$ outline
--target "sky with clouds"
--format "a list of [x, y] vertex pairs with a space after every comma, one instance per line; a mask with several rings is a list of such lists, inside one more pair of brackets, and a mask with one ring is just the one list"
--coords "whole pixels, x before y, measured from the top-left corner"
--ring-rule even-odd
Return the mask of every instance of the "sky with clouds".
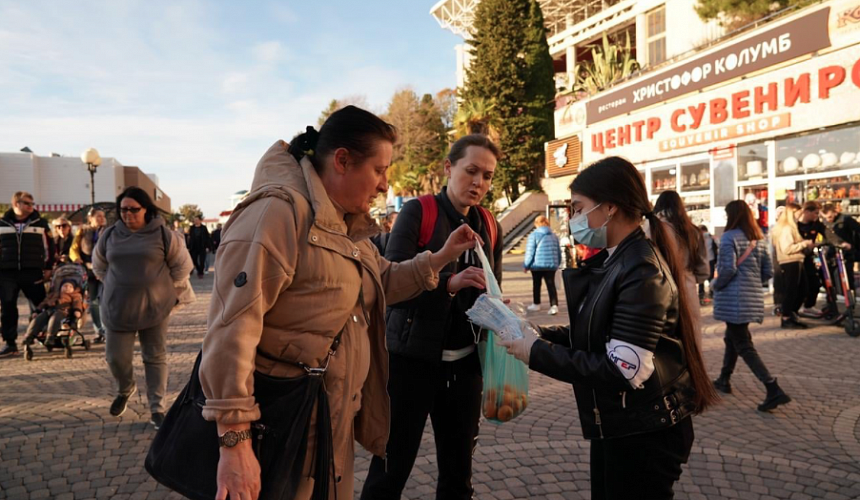
[[0, 152], [14, 152], [26, 146], [42, 156], [53, 152], [74, 156], [93, 146], [103, 155], [158, 175], [162, 189], [171, 197], [174, 208], [184, 203], [198, 203], [208, 218], [229, 207], [229, 195], [250, 185], [255, 164], [263, 152], [278, 139], [288, 140], [306, 125], [313, 125], [331, 99], [352, 95], [364, 95], [372, 111], [382, 112], [395, 90], [408, 86], [420, 93], [433, 93], [456, 84], [454, 46], [462, 40], [439, 27], [429, 12], [434, 0], [286, 0], [266, 2], [245, 1], [159, 0], [80, 1], [0, 0]]

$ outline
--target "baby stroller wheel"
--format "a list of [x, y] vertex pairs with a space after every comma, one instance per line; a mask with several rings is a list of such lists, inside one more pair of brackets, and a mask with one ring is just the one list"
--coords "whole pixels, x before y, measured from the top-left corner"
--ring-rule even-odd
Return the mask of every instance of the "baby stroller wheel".
[[860, 320], [849, 318], [845, 323], [845, 330], [848, 335], [852, 337], [856, 337], [860, 336]]
[[34, 353], [31, 347], [31, 346], [28, 345], [24, 347], [24, 357], [27, 362], [32, 361], [34, 357]]
[[65, 358], [71, 358], [73, 354], [72, 349], [72, 344], [71, 340], [68, 337], [64, 339], [64, 350]]
[[91, 347], [91, 341], [89, 340], [84, 340], [83, 346], [86, 351], [89, 351]]
[[775, 306], [772, 312], [773, 316], [780, 316], [782, 311], [781, 308], [781, 306]]

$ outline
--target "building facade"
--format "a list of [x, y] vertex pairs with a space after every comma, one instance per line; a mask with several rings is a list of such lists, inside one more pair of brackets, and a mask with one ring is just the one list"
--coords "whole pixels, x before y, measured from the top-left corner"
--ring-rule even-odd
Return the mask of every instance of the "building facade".
[[[547, 145], [547, 177], [543, 184], [551, 200], [561, 203], [569, 197], [567, 189], [578, 168], [607, 156], [618, 155], [633, 161], [644, 177], [653, 200], [664, 190], [674, 190], [680, 193], [694, 222], [718, 229], [725, 225], [724, 207], [730, 200], [743, 199], [759, 210], [763, 228], [775, 223], [776, 208], [790, 201], [815, 200], [839, 204], [846, 213], [860, 215], [860, 0], [837, 0], [811, 6], [715, 44], [584, 100], [558, 99], [555, 115], [557, 139]], [[577, 150], [581, 156], [570, 158], [559, 151]]]
[[[52, 156], [40, 156], [33, 153], [0, 153], [0, 204], [7, 205], [16, 191], [26, 191], [32, 193], [35, 199], [36, 207], [40, 212], [53, 214], [70, 213], [90, 204], [91, 198], [90, 175], [85, 164], [78, 157]], [[147, 191], [160, 209], [170, 212], [170, 198], [164, 194], [153, 179], [142, 172], [136, 167], [126, 167], [114, 158], [102, 158], [102, 162], [95, 172], [95, 202], [113, 202], [120, 193], [128, 186], [139, 186]]]

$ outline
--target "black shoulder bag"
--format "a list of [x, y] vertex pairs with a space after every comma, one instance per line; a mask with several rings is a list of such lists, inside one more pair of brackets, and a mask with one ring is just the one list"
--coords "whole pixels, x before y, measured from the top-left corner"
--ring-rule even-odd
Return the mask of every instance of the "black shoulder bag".
[[[322, 367], [317, 368], [276, 358], [258, 350], [257, 355], [282, 363], [297, 365], [305, 370], [305, 375], [289, 378], [280, 378], [254, 372], [254, 394], [261, 411], [261, 419], [252, 423], [253, 448], [261, 468], [261, 487], [260, 500], [293, 500], [299, 486], [305, 461], [313, 407], [317, 404], [317, 440], [314, 452], [313, 476], [315, 481], [312, 500], [329, 500], [330, 476], [334, 469], [334, 459], [330, 409], [323, 378], [331, 358], [337, 351], [346, 325], [333, 341]], [[152, 477], [165, 486], [193, 500], [211, 500], [217, 493], [217, 468], [220, 456], [216, 422], [206, 420], [201, 416], [205, 400], [199, 378], [199, 369], [202, 351], [197, 358], [189, 381], [169, 411], [162, 426], [156, 434], [145, 461], [145, 467]]]

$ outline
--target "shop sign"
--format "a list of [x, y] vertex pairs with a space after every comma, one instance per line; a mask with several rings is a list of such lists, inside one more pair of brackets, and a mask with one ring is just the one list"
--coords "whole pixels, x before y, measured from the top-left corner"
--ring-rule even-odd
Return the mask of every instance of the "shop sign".
[[555, 177], [576, 174], [581, 164], [582, 154], [581, 142], [579, 136], [573, 136], [568, 138], [551, 142], [547, 144], [546, 159], [546, 172], [549, 177]]
[[698, 146], [724, 142], [743, 137], [751, 138], [782, 129], [787, 133], [840, 124], [860, 120], [860, 113], [855, 103], [860, 102], [860, 61], [855, 46], [844, 49], [763, 75], [735, 83], [712, 93], [710, 97], [706, 94], [697, 95], [637, 116], [621, 118], [601, 129], [591, 127], [587, 138], [589, 149], [583, 161], [590, 162], [605, 154], [623, 154], [635, 161], [656, 160], [655, 149], [667, 157], [669, 152]]
[[791, 121], [791, 113], [783, 113], [758, 119], [750, 120], [733, 125], [729, 125], [706, 131], [682, 136], [661, 141], [659, 145], [660, 151], [664, 152], [709, 144], [714, 142], [725, 141], [790, 127]]
[[587, 102], [587, 125], [592, 124], [683, 95], [812, 53], [831, 46], [828, 28], [831, 10], [829, 6], [725, 47], [695, 58], [690, 61], [614, 91], [606, 92]]

